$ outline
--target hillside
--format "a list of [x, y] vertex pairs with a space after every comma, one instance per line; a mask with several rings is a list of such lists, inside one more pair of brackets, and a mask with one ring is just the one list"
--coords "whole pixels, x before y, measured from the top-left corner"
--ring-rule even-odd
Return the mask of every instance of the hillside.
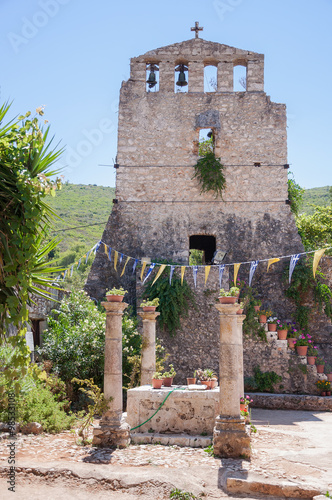
[[[113, 188], [94, 185], [86, 185], [65, 183], [61, 190], [56, 192], [56, 196], [47, 200], [52, 209], [62, 218], [55, 220], [53, 224], [54, 232], [51, 236], [59, 235], [62, 240], [58, 248], [61, 253], [73, 248], [74, 246], [83, 245], [87, 249], [91, 248], [101, 237], [106, 223], [111, 212], [115, 189]], [[76, 228], [69, 230], [64, 230], [68, 228]]]
[[331, 189], [328, 185], [323, 187], [313, 188], [305, 190], [303, 198], [303, 203], [300, 211], [301, 213], [312, 214], [314, 210], [309, 204], [324, 205], [329, 205], [331, 202], [329, 190]]

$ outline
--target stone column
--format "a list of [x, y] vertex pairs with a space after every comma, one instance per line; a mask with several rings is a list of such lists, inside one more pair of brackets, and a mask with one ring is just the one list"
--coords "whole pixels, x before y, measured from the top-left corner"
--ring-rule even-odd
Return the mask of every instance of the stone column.
[[130, 430], [129, 425], [124, 422], [122, 418], [123, 405], [122, 388], [122, 315], [128, 304], [121, 302], [102, 302], [102, 306], [106, 309], [105, 357], [104, 366], [104, 394], [105, 398], [113, 398], [109, 404], [108, 409], [103, 415], [99, 426], [94, 428], [93, 444], [105, 447], [126, 447], [130, 442]]
[[231, 60], [230, 62], [226, 61], [222, 61], [218, 63], [218, 65], [217, 88], [218, 92], [233, 92], [233, 63]]
[[145, 311], [137, 313], [142, 317], [143, 323], [142, 353], [141, 364], [141, 385], [151, 384], [152, 376], [156, 369], [156, 357], [155, 353], [156, 335], [156, 319], [160, 314], [160, 312], [143, 312]]
[[213, 438], [214, 450], [215, 455], [222, 457], [250, 457], [250, 437], [245, 425], [245, 421], [240, 415], [239, 387], [240, 385], [240, 357], [239, 353], [241, 345], [238, 324], [237, 311], [239, 307], [238, 304], [218, 304], [215, 306], [218, 310], [220, 315], [220, 356], [219, 360], [220, 380], [220, 389], [219, 414], [216, 419]]
[[244, 396], [244, 377], [243, 356], [243, 322], [245, 318], [245, 315], [237, 315], [238, 340], [239, 340], [238, 354], [239, 362], [239, 398]]

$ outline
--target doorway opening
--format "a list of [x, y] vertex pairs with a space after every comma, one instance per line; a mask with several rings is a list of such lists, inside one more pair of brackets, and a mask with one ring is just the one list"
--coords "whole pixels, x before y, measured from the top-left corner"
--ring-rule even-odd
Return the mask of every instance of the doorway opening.
[[189, 265], [211, 265], [213, 257], [216, 250], [216, 239], [214, 236], [206, 235], [192, 235], [189, 239]]

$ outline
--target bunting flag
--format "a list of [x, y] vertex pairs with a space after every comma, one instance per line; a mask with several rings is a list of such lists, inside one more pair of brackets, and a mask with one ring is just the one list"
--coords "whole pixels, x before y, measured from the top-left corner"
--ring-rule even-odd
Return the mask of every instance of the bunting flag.
[[193, 272], [193, 276], [195, 288], [196, 288], [197, 284], [197, 280], [198, 266], [196, 265], [194, 266], [192, 266]]
[[73, 273], [74, 267], [74, 265], [72, 265], [70, 269], [70, 276], [71, 278]]
[[119, 251], [114, 251], [114, 269], [117, 270], [118, 253], [118, 252]]
[[166, 264], [162, 264], [160, 267], [160, 268], [152, 284], [153, 285], [157, 280], [160, 276], [166, 267]]
[[88, 251], [86, 255], [86, 259], [85, 263], [87, 264], [88, 259], [91, 252], [91, 251], [92, 250]]
[[136, 269], [137, 264], [139, 260], [140, 259], [135, 259], [132, 270], [132, 274], [134, 274]]
[[68, 271], [67, 268], [64, 272], [63, 276], [63, 280], [66, 278], [67, 272]]
[[241, 263], [235, 263], [234, 266], [234, 286], [236, 286], [237, 277], [239, 269], [241, 265]]
[[104, 251], [107, 257], [108, 253], [108, 248], [106, 244], [104, 242]]
[[218, 266], [219, 270], [219, 288], [223, 287], [222, 286], [222, 282], [223, 274], [225, 267], [225, 265], [220, 265]]
[[300, 254], [295, 254], [291, 256], [289, 271], [289, 284], [291, 281], [291, 277], [293, 273], [295, 267], [300, 257]]
[[119, 260], [119, 263], [120, 265], [123, 259], [124, 254], [122, 253], [121, 252]]
[[170, 266], [170, 272], [169, 283], [171, 286], [172, 277], [174, 272], [175, 266], [173, 265]]
[[183, 285], [183, 281], [186, 268], [186, 266], [181, 266], [181, 285]]
[[99, 241], [92, 250], [94, 251], [94, 254], [96, 254], [98, 250], [102, 243], [103, 242]]
[[144, 280], [143, 283], [144, 284], [152, 272], [155, 266], [155, 263], [152, 263], [149, 268], [146, 275]]
[[78, 262], [77, 269], [79, 269], [81, 262], [81, 257]]
[[129, 260], [130, 260], [130, 258], [128, 255], [127, 258], [123, 267], [120, 277], [122, 277], [125, 271], [125, 269]]
[[208, 277], [210, 272], [211, 266], [205, 266], [205, 285], [206, 285]]
[[108, 247], [108, 258], [111, 263], [112, 258], [111, 254], [112, 252], [112, 248], [110, 247]]
[[252, 261], [250, 266], [249, 279], [249, 288], [251, 285], [252, 279], [259, 262], [257, 259], [256, 261]]
[[142, 268], [140, 277], [141, 281], [142, 281], [146, 265], [147, 265], [147, 263], [144, 259], [142, 262]]
[[272, 264], [277, 262], [280, 261], [280, 258], [272, 258], [268, 260], [267, 271], [268, 272], [270, 267]]
[[314, 253], [313, 266], [313, 275], [315, 279], [315, 277], [316, 271], [320, 260], [324, 253], [326, 249], [326, 248], [318, 250]]

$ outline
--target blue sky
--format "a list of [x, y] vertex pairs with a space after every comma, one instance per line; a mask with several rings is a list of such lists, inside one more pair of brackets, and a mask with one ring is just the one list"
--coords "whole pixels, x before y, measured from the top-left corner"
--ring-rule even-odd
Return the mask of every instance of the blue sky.
[[288, 117], [288, 159], [297, 181], [305, 188], [332, 185], [330, 159], [332, 100], [328, 92], [332, 81], [331, 50], [332, 44], [332, 0], [189, 0], [161, 2], [147, 0], [118, 2], [97, 0], [0, 0], [1, 65], [0, 80], [1, 100], [14, 100], [11, 115], [23, 113], [45, 104], [45, 118], [51, 123], [51, 131], [66, 149], [61, 163], [68, 164], [64, 172], [65, 179], [75, 183], [115, 186], [114, 168], [97, 166], [100, 164], [113, 164], [116, 152], [118, 98], [121, 81], [129, 78], [129, 59], [152, 49], [192, 38], [190, 28], [198, 20], [205, 30], [199, 35], [205, 39], [265, 54], [265, 90], [273, 101], [287, 104]]

